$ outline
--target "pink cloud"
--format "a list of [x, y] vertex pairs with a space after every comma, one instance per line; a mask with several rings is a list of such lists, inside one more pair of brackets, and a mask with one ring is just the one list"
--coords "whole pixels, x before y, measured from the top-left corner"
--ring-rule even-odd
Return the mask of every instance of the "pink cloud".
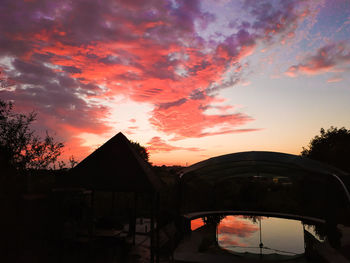
[[151, 145], [147, 147], [147, 150], [151, 152], [152, 153], [163, 152], [167, 152], [179, 150], [194, 151], [202, 151], [202, 149], [194, 147], [180, 147], [171, 145], [167, 143], [159, 137], [154, 137], [146, 144]]
[[251, 83], [251, 81], [247, 80], [249, 81], [244, 81], [240, 84], [243, 86], [249, 86]]
[[344, 78], [340, 77], [335, 76], [335, 77], [330, 78], [326, 81], [329, 83], [334, 83], [342, 81], [343, 79]]
[[324, 46], [318, 49], [315, 54], [307, 56], [304, 61], [296, 65], [291, 66], [285, 73], [287, 76], [294, 77], [298, 76], [299, 74], [314, 75], [332, 71], [336, 71], [340, 68], [345, 65], [350, 64], [350, 46], [343, 42], [339, 42]]
[[138, 126], [130, 126], [128, 127], [127, 128], [126, 133], [130, 135], [135, 134], [139, 128]]
[[[202, 100], [189, 100], [172, 107], [159, 108], [154, 110], [150, 122], [161, 131], [166, 134], [176, 134], [175, 138], [178, 139], [193, 137], [197, 138], [212, 135], [238, 132], [251, 131], [256, 129], [248, 130], [236, 130], [231, 128], [233, 127], [242, 125], [252, 120], [252, 118], [242, 113], [214, 115], [208, 115], [204, 113], [207, 104], [206, 100], [213, 100], [209, 96]], [[215, 132], [205, 132], [206, 129], [220, 127], [220, 130]]]

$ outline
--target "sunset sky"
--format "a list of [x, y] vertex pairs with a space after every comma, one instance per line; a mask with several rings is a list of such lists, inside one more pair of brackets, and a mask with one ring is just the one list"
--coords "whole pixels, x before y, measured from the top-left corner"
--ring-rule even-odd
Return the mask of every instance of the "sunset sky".
[[40, 0], [0, 0], [0, 67], [3, 77], [16, 84], [0, 90], [0, 99], [14, 101], [17, 112], [37, 111], [38, 118], [33, 128], [42, 134], [47, 130], [66, 145], [64, 156], [73, 155], [80, 161], [120, 130], [129, 138], [147, 147], [153, 164], [184, 165], [227, 153], [256, 150], [275, 151], [298, 154], [321, 129], [333, 126], [350, 128], [350, 0], [314, 0], [310, 1], [274, 0], [165, 0], [62, 0], [58, 1]]

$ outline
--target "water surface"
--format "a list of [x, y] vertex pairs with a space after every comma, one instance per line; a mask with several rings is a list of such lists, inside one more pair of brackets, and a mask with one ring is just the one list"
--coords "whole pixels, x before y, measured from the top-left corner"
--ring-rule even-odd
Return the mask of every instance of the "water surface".
[[304, 228], [302, 222], [298, 220], [287, 219], [271, 217], [259, 217], [239, 216], [227, 216], [223, 218], [217, 227], [217, 235], [218, 245], [223, 248], [230, 251], [240, 253], [267, 254], [296, 255], [305, 253], [304, 244]]

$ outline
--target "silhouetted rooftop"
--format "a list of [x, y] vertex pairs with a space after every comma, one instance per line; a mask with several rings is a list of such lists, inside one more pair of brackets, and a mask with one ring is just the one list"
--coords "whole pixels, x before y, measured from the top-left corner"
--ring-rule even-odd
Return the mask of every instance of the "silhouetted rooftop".
[[104, 144], [87, 157], [71, 170], [71, 176], [75, 185], [85, 187], [89, 189], [126, 192], [146, 192], [159, 191], [162, 186], [162, 182], [160, 180], [153, 172], [149, 163], [142, 159], [134, 150], [130, 142], [122, 133], [118, 133]]

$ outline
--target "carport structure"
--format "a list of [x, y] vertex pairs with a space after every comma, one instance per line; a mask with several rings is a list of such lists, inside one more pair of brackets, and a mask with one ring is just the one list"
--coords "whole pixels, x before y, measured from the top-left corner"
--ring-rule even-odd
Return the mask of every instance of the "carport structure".
[[[87, 157], [71, 170], [71, 179], [75, 185], [92, 191], [91, 204], [93, 211], [94, 205], [94, 192], [99, 191], [112, 192], [114, 201], [114, 193], [121, 192], [126, 192], [133, 193], [134, 197], [134, 202], [131, 222], [128, 229], [133, 236], [135, 242], [135, 235], [136, 217], [138, 206], [138, 196], [140, 193], [149, 195], [150, 209], [149, 214], [151, 219], [150, 232], [151, 243], [150, 250], [150, 259], [153, 263], [155, 254], [159, 240], [158, 229], [155, 234], [155, 221], [157, 221], [159, 216], [159, 192], [162, 187], [162, 183], [158, 177], [154, 174], [149, 163], [142, 159], [135, 151], [131, 143], [122, 133], [118, 133], [104, 144]], [[157, 262], [158, 260], [158, 252], [157, 254]]]
[[180, 175], [179, 198], [181, 215], [200, 213], [206, 211], [232, 211], [236, 210], [245, 211], [255, 211], [276, 212], [308, 216], [335, 221], [343, 221], [349, 219], [350, 198], [349, 191], [342, 179], [349, 178], [350, 175], [333, 167], [302, 157], [285, 153], [252, 151], [225, 155], [212, 158], [195, 164], [183, 170]]

